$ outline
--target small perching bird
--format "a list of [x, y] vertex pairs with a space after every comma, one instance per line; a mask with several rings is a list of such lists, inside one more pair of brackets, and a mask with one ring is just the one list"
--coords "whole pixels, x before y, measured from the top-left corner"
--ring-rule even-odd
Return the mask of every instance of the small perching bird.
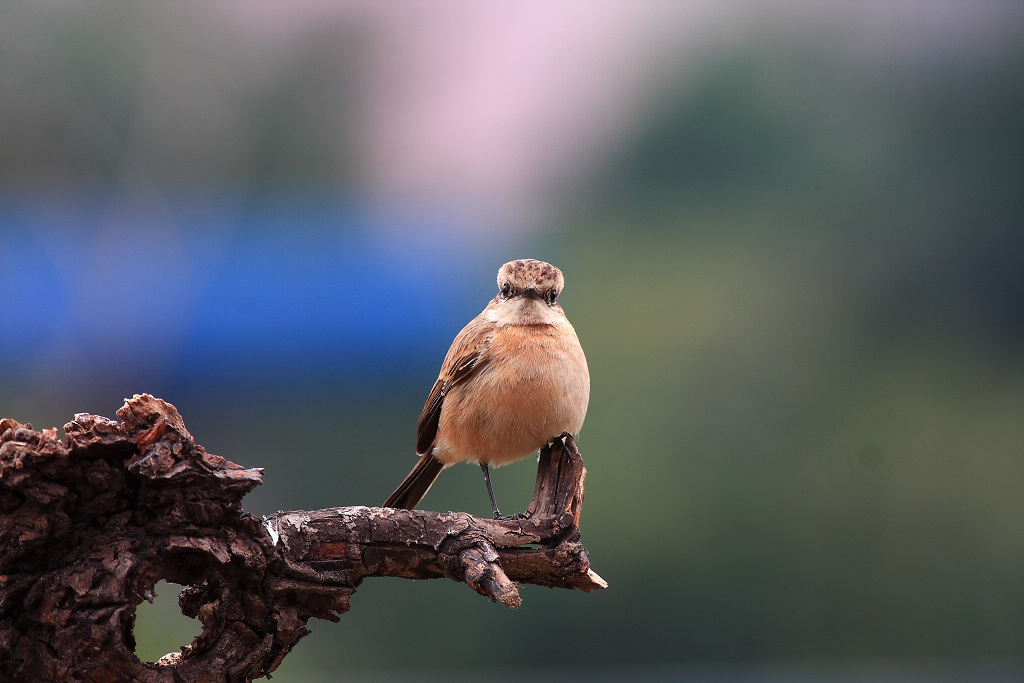
[[495, 518], [501, 517], [490, 484], [488, 467], [503, 465], [528, 456], [564, 433], [577, 434], [583, 425], [589, 399], [590, 380], [586, 359], [575, 332], [557, 301], [565, 283], [560, 269], [532, 258], [504, 263], [497, 275], [499, 293], [480, 314], [464, 327], [452, 343], [417, 424], [417, 453], [421, 456], [415, 467], [385, 502], [384, 507], [414, 509], [443, 469], [459, 461], [477, 462], [481, 466]]

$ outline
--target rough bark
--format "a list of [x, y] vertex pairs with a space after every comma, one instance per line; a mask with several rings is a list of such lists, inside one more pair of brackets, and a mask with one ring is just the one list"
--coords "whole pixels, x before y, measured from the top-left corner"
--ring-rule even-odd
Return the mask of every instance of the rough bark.
[[[464, 582], [482, 595], [511, 607], [521, 603], [516, 582], [592, 591], [607, 586], [591, 569], [578, 527], [585, 468], [570, 436], [542, 450], [534, 498], [522, 520], [508, 521], [475, 518], [467, 514], [400, 510], [362, 506], [279, 513], [261, 520], [242, 511], [241, 498], [261, 482], [262, 471], [239, 466], [196, 445], [174, 406], [149, 395], [137, 395], [117, 411], [120, 421], [80, 413], [65, 427], [62, 441], [54, 428], [38, 431], [9, 419], [0, 421], [0, 681], [251, 681], [273, 671], [307, 631], [306, 622], [313, 617], [334, 621], [348, 609], [350, 596], [365, 577], [446, 578]], [[184, 614], [201, 621], [202, 632], [192, 643], [152, 664], [134, 657], [134, 610], [161, 579], [186, 586], [178, 601]]]

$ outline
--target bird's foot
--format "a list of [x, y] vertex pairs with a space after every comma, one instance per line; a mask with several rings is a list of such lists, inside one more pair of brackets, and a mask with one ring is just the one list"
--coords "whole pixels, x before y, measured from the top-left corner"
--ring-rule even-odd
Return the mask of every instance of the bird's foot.
[[493, 519], [500, 521], [519, 521], [524, 520], [528, 518], [527, 514], [523, 512], [517, 513], [510, 515], [501, 515], [496, 509], [493, 515]]
[[561, 443], [564, 447], [566, 443], [566, 439], [571, 439], [572, 437], [571, 433], [567, 432], [562, 432], [561, 434], [553, 438], [546, 444], [546, 448], [550, 449], [557, 443]]

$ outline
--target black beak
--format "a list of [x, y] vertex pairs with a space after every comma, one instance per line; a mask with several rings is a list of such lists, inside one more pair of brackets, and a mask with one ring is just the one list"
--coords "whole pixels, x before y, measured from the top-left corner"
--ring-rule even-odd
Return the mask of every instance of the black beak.
[[522, 291], [523, 295], [531, 298], [540, 299], [544, 299], [543, 295], [539, 292], [535, 286], [531, 285]]

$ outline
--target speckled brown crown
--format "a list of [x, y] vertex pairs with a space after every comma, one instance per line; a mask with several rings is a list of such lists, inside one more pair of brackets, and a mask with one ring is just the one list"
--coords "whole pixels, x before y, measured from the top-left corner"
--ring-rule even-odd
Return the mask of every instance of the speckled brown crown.
[[521, 291], [532, 285], [539, 291], [543, 293], [554, 290], [556, 297], [564, 287], [564, 277], [558, 268], [548, 263], [534, 259], [518, 259], [506, 263], [498, 270], [497, 281], [500, 290], [506, 281], [517, 291]]

